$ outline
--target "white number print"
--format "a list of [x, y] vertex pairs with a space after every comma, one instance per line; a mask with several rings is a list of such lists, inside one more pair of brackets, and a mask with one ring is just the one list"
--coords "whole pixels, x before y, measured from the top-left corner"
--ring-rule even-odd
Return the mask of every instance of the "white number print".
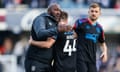
[[68, 52], [68, 56], [71, 56], [73, 51], [74, 53], [76, 50], [75, 46], [76, 42], [76, 38], [75, 40], [74, 38], [73, 45], [68, 44], [70, 43], [70, 40], [67, 40], [64, 47], [63, 52]]

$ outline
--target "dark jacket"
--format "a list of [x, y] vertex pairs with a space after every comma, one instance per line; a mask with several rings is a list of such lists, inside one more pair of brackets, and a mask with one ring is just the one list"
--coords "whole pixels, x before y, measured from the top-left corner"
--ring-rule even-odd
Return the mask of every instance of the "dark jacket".
[[[55, 18], [46, 13], [44, 13], [42, 14], [37, 17], [36, 18], [33, 22], [32, 28], [31, 31], [31, 35], [33, 39], [33, 40], [40, 41], [44, 41], [49, 37], [54, 37], [55, 40], [58, 32], [57, 31], [57, 21], [54, 19]], [[51, 63], [52, 57], [52, 48], [47, 49], [43, 48], [40, 48], [36, 46], [30, 45], [30, 46], [27, 53], [26, 58], [26, 59], [30, 59], [37, 60], [44, 63]]]

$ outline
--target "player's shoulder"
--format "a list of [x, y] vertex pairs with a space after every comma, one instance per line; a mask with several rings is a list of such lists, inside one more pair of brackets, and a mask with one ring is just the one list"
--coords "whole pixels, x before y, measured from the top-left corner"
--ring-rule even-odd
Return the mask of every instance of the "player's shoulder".
[[84, 23], [88, 21], [88, 19], [86, 18], [80, 18], [76, 21], [81, 24], [82, 23]]
[[99, 23], [97, 23], [97, 27], [102, 28], [102, 25]]
[[72, 29], [71, 31], [65, 32], [63, 33], [66, 35], [73, 35], [74, 33], [74, 31]]
[[39, 14], [39, 15], [35, 17], [34, 21], [38, 20], [39, 22], [39, 20], [44, 19], [43, 13], [41, 14]]
[[49, 17], [51, 16], [47, 13], [43, 13], [39, 14], [37, 17], [36, 15], [36, 19], [44, 18]]

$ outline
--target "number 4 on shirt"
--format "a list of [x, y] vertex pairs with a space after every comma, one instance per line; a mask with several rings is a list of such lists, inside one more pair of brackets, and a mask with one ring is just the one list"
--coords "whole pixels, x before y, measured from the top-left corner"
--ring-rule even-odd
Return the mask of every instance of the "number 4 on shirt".
[[70, 40], [67, 40], [64, 47], [63, 52], [68, 52], [68, 56], [71, 56], [73, 51], [74, 53], [76, 50], [75, 46], [76, 42], [76, 38], [75, 40], [74, 38], [73, 45], [70, 44]]

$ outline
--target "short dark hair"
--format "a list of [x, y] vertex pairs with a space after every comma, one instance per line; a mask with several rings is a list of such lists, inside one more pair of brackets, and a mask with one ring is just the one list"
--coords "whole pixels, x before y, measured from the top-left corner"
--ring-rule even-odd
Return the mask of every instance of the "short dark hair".
[[64, 11], [62, 11], [61, 14], [61, 19], [68, 19], [68, 13]]
[[94, 8], [99, 7], [101, 11], [101, 9], [100, 4], [96, 2], [92, 3], [89, 7], [90, 10], [90, 8]]

